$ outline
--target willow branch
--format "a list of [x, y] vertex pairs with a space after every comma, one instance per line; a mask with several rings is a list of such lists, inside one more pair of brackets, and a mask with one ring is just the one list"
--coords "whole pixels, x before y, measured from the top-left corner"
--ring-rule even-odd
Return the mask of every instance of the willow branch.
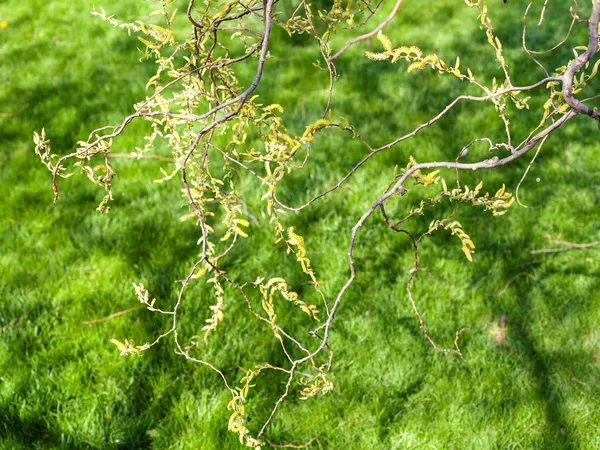
[[583, 54], [578, 56], [567, 68], [564, 74], [563, 81], [563, 95], [566, 102], [579, 114], [585, 114], [598, 121], [600, 127], [600, 115], [596, 108], [591, 109], [573, 96], [573, 80], [575, 76], [592, 58], [598, 50], [598, 28], [600, 20], [600, 0], [596, 0], [593, 4], [592, 12], [589, 21], [588, 42], [587, 49]]
[[370, 38], [374, 36], [386, 26], [394, 17], [398, 11], [401, 5], [403, 0], [397, 0], [391, 12], [385, 20], [380, 23], [377, 27], [370, 32], [366, 33], [348, 41], [340, 50], [328, 59], [328, 62], [332, 62], [338, 58], [350, 48], [350, 47], [359, 42]]

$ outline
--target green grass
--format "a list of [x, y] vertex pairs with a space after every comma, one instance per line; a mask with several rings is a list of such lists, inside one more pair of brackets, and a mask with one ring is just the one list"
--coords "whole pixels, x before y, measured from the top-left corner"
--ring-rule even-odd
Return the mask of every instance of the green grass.
[[[177, 219], [184, 211], [177, 182], [157, 186], [160, 162], [114, 161], [118, 177], [111, 214], [102, 217], [93, 211], [103, 194], [80, 176], [60, 181], [61, 201], [54, 206], [49, 175], [33, 153], [32, 133], [44, 126], [56, 152], [66, 153], [93, 128], [118, 121], [142, 96], [154, 64], [139, 64], [135, 42], [90, 15], [92, 0], [57, 1], [7, 0], [0, 13], [10, 26], [0, 30], [0, 113], [16, 113], [0, 122], [0, 449], [111, 448], [204, 449], [238, 448], [237, 437], [227, 431], [229, 397], [215, 374], [174, 354], [169, 340], [134, 358], [121, 358], [109, 339], [130, 337], [144, 343], [170, 327], [166, 320], [141, 309], [89, 327], [80, 323], [137, 306], [131, 282], [143, 282], [164, 305], [172, 305], [181, 279], [196, 255], [198, 231]], [[408, 239], [389, 232], [378, 218], [371, 219], [360, 233], [356, 253], [358, 277], [344, 299], [332, 329], [334, 391], [319, 399], [300, 401], [295, 394], [286, 401], [266, 434], [273, 442], [305, 442], [315, 436], [314, 449], [487, 448], [587, 449], [600, 447], [600, 281], [599, 250], [533, 256], [529, 250], [546, 247], [546, 233], [579, 243], [597, 240], [600, 235], [598, 129], [589, 119], [577, 118], [550, 138], [523, 186], [522, 199], [536, 209], [513, 208], [500, 219], [474, 208], [462, 207], [457, 215], [477, 245], [474, 261], [467, 264], [456, 238], [440, 232], [422, 245], [422, 271], [415, 280], [415, 294], [431, 335], [449, 347], [456, 329], [471, 327], [461, 340], [468, 362], [435, 352], [422, 335], [406, 295], [405, 281], [412, 264]], [[474, 137], [502, 138], [502, 127], [492, 108], [466, 104], [414, 139], [376, 157], [343, 188], [288, 221], [305, 236], [315, 268], [329, 297], [335, 294], [348, 275], [345, 253], [351, 227], [389, 182], [394, 164], [405, 165], [410, 154], [419, 160], [451, 158]], [[361, 56], [366, 44], [359, 44], [337, 63], [341, 77], [335, 86], [334, 113], [347, 117], [376, 146], [430, 118], [469, 86], [433, 73], [406, 74], [403, 64], [372, 63]], [[395, 44], [414, 44], [451, 62], [460, 53], [462, 65], [488, 80], [499, 73], [474, 14], [457, 1], [407, 1], [400, 16], [385, 30]], [[290, 42], [281, 30], [275, 31], [272, 55], [259, 91], [265, 101], [284, 105], [289, 128], [298, 132], [321, 112], [326, 77], [310, 65], [319, 56], [303, 37]], [[232, 383], [242, 377], [242, 369], [262, 361], [283, 361], [269, 330], [252, 321], [238, 295], [228, 290], [225, 321], [201, 355], [219, 365]], [[241, 281], [284, 274], [301, 294], [311, 295], [293, 260], [269, 244], [273, 239], [255, 186], [247, 186], [248, 210], [262, 222], [224, 265], [230, 276]], [[280, 195], [291, 204], [299, 204], [333, 183], [358, 161], [365, 150], [334, 131], [318, 140], [308, 168], [288, 179]], [[542, 75], [519, 49], [522, 5], [491, 3], [490, 12], [512, 67], [518, 68], [515, 83], [528, 84]], [[200, 284], [190, 288], [182, 314], [183, 340], [198, 333], [208, 312], [211, 290]], [[252, 429], [262, 422], [286, 381], [271, 374], [260, 380], [249, 405]], [[504, 183], [513, 191], [528, 161], [490, 173], [464, 174], [470, 185], [482, 177], [492, 193]], [[151, 1], [104, 0], [95, 5], [132, 21], [155, 9]], [[561, 36], [564, 14], [551, 8], [544, 28], [532, 27], [532, 46], [547, 47]], [[531, 112], [510, 113], [516, 135], [523, 137], [539, 121], [540, 101], [533, 99]], [[128, 152], [141, 143], [146, 129], [136, 124], [116, 142], [116, 151]], [[502, 314], [507, 317], [506, 343], [495, 346], [491, 330]], [[390, 209], [399, 215], [418, 196], [412, 192]], [[567, 47], [549, 60], [549, 67], [561, 66], [571, 53]], [[585, 42], [585, 30], [581, 26], [570, 41], [571, 47]], [[424, 230], [434, 215], [417, 218], [411, 228]], [[482, 159], [486, 149], [472, 148], [468, 160]], [[500, 296], [490, 296], [523, 271]]]

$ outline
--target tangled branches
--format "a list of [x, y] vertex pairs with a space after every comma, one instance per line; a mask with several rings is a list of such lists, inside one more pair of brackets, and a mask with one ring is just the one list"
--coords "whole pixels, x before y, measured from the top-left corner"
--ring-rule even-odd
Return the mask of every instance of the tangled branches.
[[[114, 141], [136, 119], [146, 120], [152, 129], [135, 157], [148, 157], [162, 139], [170, 149], [177, 170], [163, 175], [162, 183], [180, 177], [188, 212], [180, 219], [198, 224], [200, 253], [182, 283], [173, 309], [159, 309], [144, 285], [133, 284], [140, 303], [152, 312], [171, 317], [171, 327], [146, 345], [112, 340], [122, 354], [137, 354], [172, 336], [177, 353], [218, 373], [231, 396], [229, 430], [238, 434], [241, 443], [258, 449], [263, 443], [265, 431], [297, 381], [302, 399], [324, 394], [334, 388], [328, 377], [333, 356], [329, 339], [337, 310], [356, 276], [354, 252], [360, 230], [377, 211], [391, 230], [409, 237], [414, 255], [414, 265], [407, 282], [408, 296], [425, 336], [436, 350], [464, 357], [458, 342], [466, 327], [456, 332], [453, 349], [439, 346], [428, 333], [410, 286], [419, 269], [419, 242], [439, 230], [447, 230], [459, 240], [465, 257], [471, 262], [475, 245], [453, 214], [461, 203], [483, 207], [495, 216], [504, 215], [515, 200], [503, 185], [495, 194], [483, 193], [483, 182], [471, 189], [460, 184], [460, 171], [499, 168], [524, 156], [574, 117], [582, 114], [600, 122], [600, 114], [576, 97], [598, 73], [599, 61], [589, 67], [598, 50], [598, 27], [600, 19], [600, 1], [595, 0], [588, 19], [588, 45], [575, 47], [575, 57], [550, 73], [526, 44], [527, 17], [533, 0], [524, 12], [523, 49], [547, 74], [534, 84], [520, 86], [513, 84], [500, 39], [496, 36], [485, 1], [464, 0], [467, 7], [478, 11], [478, 20], [504, 80], [487, 83], [474, 75], [470, 68], [461, 69], [459, 57], [451, 64], [414, 46], [395, 46], [383, 31], [401, 10], [402, 0], [397, 0], [382, 21], [372, 28], [370, 22], [384, 2], [332, 0], [332, 8], [314, 11], [306, 0], [299, 0], [291, 12], [276, 0], [246, 0], [187, 2], [186, 12], [178, 17], [174, 0], [162, 0], [161, 8], [149, 14], [162, 24], [141, 22], [123, 23], [101, 9], [92, 13], [109, 24], [135, 34], [144, 47], [144, 58], [154, 60], [158, 68], [145, 87], [154, 93], [135, 105], [135, 112], [116, 125], [98, 128], [73, 152], [60, 157], [52, 153], [44, 130], [34, 135], [37, 155], [52, 174], [54, 201], [59, 201], [58, 178], [72, 175], [65, 165], [69, 162], [107, 192], [97, 209], [104, 214], [110, 209], [114, 171], [109, 161]], [[412, 156], [352, 228], [348, 250], [349, 277], [333, 299], [326, 299], [302, 238], [283, 216], [288, 212], [298, 213], [337, 189], [378, 153], [387, 152], [439, 121], [458, 105], [467, 101], [492, 104], [506, 134], [500, 143], [483, 136], [465, 144], [451, 161], [418, 161]], [[429, 70], [467, 82], [482, 95], [460, 95], [434, 117], [386, 144], [376, 148], [345, 117], [335, 117], [331, 108], [337, 71], [335, 64], [352, 47], [376, 36], [382, 51], [365, 53], [375, 64], [406, 63], [408, 73]], [[235, 387], [219, 368], [192, 353], [197, 344], [185, 346], [178, 333], [178, 315], [185, 300], [186, 287], [202, 279], [214, 287], [214, 301], [201, 332], [207, 344], [225, 316], [225, 285], [231, 286], [244, 301], [250, 314], [270, 329], [288, 362], [282, 367], [263, 362], [248, 370]], [[306, 126], [303, 135], [290, 134], [283, 123], [283, 108], [277, 104], [263, 105], [255, 93], [269, 61], [273, 27], [282, 27], [289, 35], [306, 34], [313, 38], [323, 59], [317, 67], [328, 72], [327, 100], [321, 117]], [[264, 185], [262, 199], [276, 243], [293, 256], [319, 297], [321, 305], [307, 304], [281, 276], [267, 279], [259, 274], [253, 281], [235, 281], [223, 270], [221, 261], [248, 235], [250, 222], [244, 216], [243, 195], [234, 175], [240, 169]], [[331, 128], [340, 129], [367, 148], [366, 156], [333, 186], [300, 206], [288, 206], [277, 197], [278, 183], [290, 174], [305, 167], [315, 137]], [[287, 378], [286, 387], [259, 429], [249, 430], [245, 404], [256, 377], [268, 370], [283, 372]], [[529, 110], [529, 97], [544, 87], [546, 97], [539, 125], [520, 143], [515, 142], [507, 115], [508, 106]], [[313, 325], [306, 336], [294, 336], [279, 324], [278, 305], [282, 300], [294, 305]], [[411, 190], [433, 186], [438, 192], [412, 208], [404, 218], [392, 220], [385, 207]], [[401, 225], [444, 201], [454, 208], [446, 218], [433, 221], [425, 232], [416, 236]], [[496, 155], [471, 163], [459, 161], [471, 146], [484, 141]], [[332, 37], [355, 27], [367, 27], [371, 30], [350, 40], [337, 51], [332, 50]], [[239, 85], [237, 66], [256, 63], [253, 81], [246, 86]], [[440, 171], [450, 169], [456, 173], [455, 187], [449, 188]], [[568, 36], [579, 18], [576, 0]], [[566, 38], [547, 51], [553, 51], [566, 42]], [[544, 22], [545, 2], [538, 25]], [[252, 146], [258, 138], [262, 145]]]

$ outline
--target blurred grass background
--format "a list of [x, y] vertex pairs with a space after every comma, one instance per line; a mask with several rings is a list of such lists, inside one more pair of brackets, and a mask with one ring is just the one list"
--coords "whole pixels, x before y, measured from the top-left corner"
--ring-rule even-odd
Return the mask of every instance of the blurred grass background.
[[[115, 201], [108, 216], [93, 211], [104, 194], [80, 176], [60, 181], [61, 201], [53, 205], [49, 174], [33, 154], [32, 133], [44, 127], [56, 153], [67, 153], [94, 128], [119, 122], [145, 94], [144, 87], [154, 68], [152, 62], [138, 63], [137, 41], [89, 14], [94, 5], [127, 21], [145, 18], [155, 2], [134, 0], [4, 1], [0, 4], [0, 74], [0, 449], [94, 448], [217, 449], [238, 447], [236, 436], [227, 432], [229, 396], [214, 374], [173, 354], [173, 343], [168, 340], [136, 358], [121, 358], [109, 339], [130, 337], [142, 344], [169, 328], [167, 320], [141, 309], [89, 327], [81, 323], [137, 306], [131, 282], [143, 282], [163, 306], [173, 304], [178, 285], [197, 253], [197, 230], [177, 218], [184, 213], [178, 182], [153, 184], [165, 162], [116, 160]], [[358, 277], [342, 303], [332, 331], [334, 391], [322, 398], [300, 401], [295, 394], [286, 401], [266, 434], [273, 442], [298, 444], [318, 436], [311, 448], [341, 449], [460, 448], [510, 448], [587, 449], [600, 447], [600, 325], [598, 249], [532, 256], [529, 250], [547, 247], [546, 233], [579, 243], [597, 240], [600, 234], [598, 198], [600, 164], [597, 126], [579, 117], [550, 137], [522, 188], [522, 200], [535, 209], [513, 208], [500, 219], [476, 208], [461, 207], [457, 216], [477, 246], [473, 264], [466, 261], [455, 237], [439, 232], [423, 244], [415, 294], [431, 335], [445, 346], [451, 346], [456, 329], [470, 327], [460, 340], [468, 361], [436, 353], [424, 339], [406, 296], [405, 281], [412, 266], [409, 241], [386, 230], [379, 218], [372, 218], [360, 234], [356, 254]], [[347, 277], [346, 251], [351, 226], [391, 180], [393, 165], [405, 166], [410, 154], [418, 160], [454, 158], [461, 147], [476, 137], [502, 138], [503, 128], [491, 106], [461, 105], [440, 123], [411, 140], [377, 156], [338, 191], [298, 215], [286, 217], [306, 239], [310, 257], [328, 295], [334, 295]], [[457, 95], [472, 91], [464, 82], [428, 71], [407, 75], [404, 64], [373, 63], [361, 55], [379, 46], [376, 40], [356, 45], [337, 62], [341, 79], [335, 83], [334, 113], [348, 118], [374, 146], [386, 143], [436, 114]], [[501, 75], [474, 13], [459, 1], [407, 1], [385, 32], [396, 45], [416, 45], [452, 63], [457, 55], [483, 81]], [[297, 132], [320, 116], [326, 95], [326, 76], [311, 67], [319, 53], [305, 36], [289, 39], [284, 31], [275, 29], [271, 55], [259, 92], [265, 103], [282, 103], [289, 128]], [[228, 290], [224, 320], [209, 346], [202, 346], [197, 354], [217, 363], [233, 383], [241, 377], [244, 368], [265, 360], [281, 362], [280, 352], [269, 331], [254, 322], [237, 294]], [[311, 295], [292, 258], [271, 247], [272, 236], [259, 200], [262, 190], [246, 185], [248, 211], [261, 223], [224, 265], [231, 277], [242, 280], [284, 275], [301, 294]], [[358, 144], [333, 131], [317, 140], [307, 169], [292, 176], [279, 195], [290, 204], [299, 204], [334, 183], [365, 154]], [[524, 3], [490, 2], [489, 11], [518, 85], [528, 84], [544, 76], [520, 49], [520, 32]], [[566, 5], [551, 4], [542, 28], [531, 26], [530, 47], [548, 49], [567, 31], [569, 17]], [[200, 283], [189, 290], [181, 321], [188, 338], [200, 330], [212, 300], [210, 289]], [[286, 381], [271, 374], [260, 380], [249, 404], [250, 428], [260, 425]], [[513, 192], [528, 160], [490, 173], [465, 174], [463, 180], [472, 186], [481, 178], [492, 193], [504, 184]], [[515, 135], [524, 138], [541, 117], [542, 97], [531, 99], [532, 111], [509, 111]], [[567, 63], [572, 47], [586, 42], [585, 26], [580, 23], [566, 46], [544, 60], [551, 69]], [[129, 152], [142, 143], [146, 128], [136, 123], [116, 142], [115, 151]], [[499, 318], [506, 315], [505, 343], [494, 344]], [[424, 230], [439, 211], [415, 219], [411, 229]], [[391, 210], [400, 215], [419, 194], [411, 192]], [[485, 157], [487, 149], [474, 146], [466, 159], [474, 161]], [[243, 81], [251, 77], [250, 65], [240, 75]], [[336, 36], [337, 48], [351, 35]]]

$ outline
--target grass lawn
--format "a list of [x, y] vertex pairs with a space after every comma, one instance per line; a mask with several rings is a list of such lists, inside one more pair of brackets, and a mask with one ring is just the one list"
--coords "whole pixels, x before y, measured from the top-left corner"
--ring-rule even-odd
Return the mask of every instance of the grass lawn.
[[[142, 282], [167, 310], [174, 304], [179, 284], [197, 255], [198, 229], [178, 218], [185, 213], [179, 182], [152, 183], [169, 164], [155, 160], [115, 159], [115, 201], [108, 216], [93, 211], [104, 194], [80, 175], [60, 181], [61, 201], [53, 205], [49, 174], [33, 152], [32, 133], [44, 127], [56, 153], [67, 153], [94, 128], [119, 122], [146, 93], [143, 86], [154, 70], [152, 62], [138, 63], [137, 41], [89, 14], [94, 5], [130, 22], [143, 17], [156, 6], [148, 0], [4, 0], [0, 7], [0, 60], [0, 440], [0, 449], [236, 449], [238, 436], [227, 431], [229, 395], [215, 374], [176, 355], [169, 339], [136, 357], [121, 357], [109, 339], [149, 341], [169, 328], [167, 319], [140, 308], [89, 326], [81, 323], [139, 306], [131, 282]], [[294, 389], [265, 435], [274, 443], [302, 443], [318, 436], [309, 448], [320, 449], [509, 449], [600, 449], [600, 249], [533, 255], [529, 251], [548, 247], [545, 234], [579, 243], [600, 239], [600, 148], [597, 125], [580, 116], [551, 136], [522, 186], [521, 201], [536, 208], [513, 207], [501, 218], [468, 206], [460, 207], [457, 216], [477, 246], [472, 264], [466, 261], [456, 238], [442, 231], [424, 242], [414, 293], [431, 335], [444, 346], [451, 346], [456, 329], [471, 327], [460, 339], [467, 361], [435, 352], [423, 336], [405, 291], [413, 254], [407, 238], [390, 232], [379, 217], [372, 217], [359, 235], [356, 253], [358, 276], [342, 302], [331, 332], [333, 392], [302, 402]], [[454, 158], [462, 146], [480, 135], [501, 140], [504, 127], [491, 106], [464, 104], [432, 128], [374, 158], [341, 189], [286, 221], [305, 237], [309, 254], [327, 295], [334, 296], [348, 276], [346, 253], [351, 227], [390, 182], [394, 165], [405, 166], [411, 154], [419, 161]], [[375, 146], [385, 143], [434, 116], [456, 96], [472, 90], [458, 79], [429, 71], [407, 74], [405, 65], [368, 61], [362, 52], [379, 48], [377, 40], [357, 45], [339, 60], [333, 111], [349, 119]], [[500, 74], [474, 13], [457, 0], [407, 0], [386, 32], [395, 44], [416, 45], [451, 62], [460, 53], [461, 65], [488, 80]], [[275, 29], [270, 60], [258, 92], [265, 101], [283, 104], [288, 128], [299, 133], [322, 112], [327, 75], [313, 69], [319, 52], [305, 39]], [[270, 330], [252, 320], [240, 296], [228, 289], [224, 320], [208, 345], [202, 345], [197, 354], [217, 364], [234, 385], [256, 362], [284, 360]], [[258, 218], [248, 238], [223, 264], [229, 276], [240, 281], [283, 275], [301, 295], [313, 296], [294, 260], [274, 245], [261, 198], [264, 188], [245, 184], [248, 213]], [[307, 169], [292, 176], [281, 189], [282, 200], [297, 205], [333, 184], [361, 159], [364, 149], [334, 131], [317, 139]], [[543, 75], [520, 49], [523, 3], [490, 1], [490, 13], [518, 85], [529, 84]], [[200, 331], [212, 300], [211, 287], [198, 282], [189, 289], [182, 315], [183, 342]], [[270, 374], [259, 380], [249, 403], [249, 427], [255, 432], [284, 388], [286, 379]], [[568, 13], [551, 3], [544, 27], [531, 29], [531, 47], [548, 48], [566, 32]], [[463, 181], [473, 187], [481, 178], [492, 193], [504, 184], [513, 192], [529, 160], [493, 172], [465, 174]], [[515, 134], [523, 139], [540, 120], [543, 98], [533, 98], [531, 111], [509, 111]], [[567, 46], [545, 60], [552, 69], [568, 62], [572, 47], [586, 43], [585, 26], [579, 24]], [[129, 152], [142, 143], [147, 129], [136, 123], [115, 143], [115, 152]], [[419, 195], [415, 191], [397, 201], [392, 213], [406, 212]], [[439, 210], [414, 219], [410, 229], [425, 231]], [[486, 148], [472, 147], [468, 161], [485, 158]], [[497, 345], [499, 317], [506, 316], [504, 341]], [[589, 1], [581, 6], [581, 18], [589, 12]], [[249, 80], [252, 67], [239, 76]], [[337, 48], [348, 36], [338, 36]]]

